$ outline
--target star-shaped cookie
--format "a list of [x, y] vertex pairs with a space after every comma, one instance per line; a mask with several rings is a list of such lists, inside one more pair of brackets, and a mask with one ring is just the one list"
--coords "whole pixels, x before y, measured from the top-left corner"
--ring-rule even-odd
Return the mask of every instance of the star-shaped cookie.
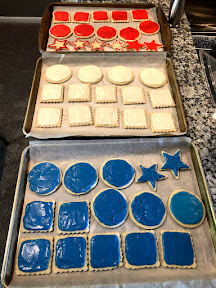
[[49, 48], [54, 48], [56, 52], [57, 51], [58, 51], [62, 49], [68, 49], [68, 47], [66, 45], [68, 41], [69, 40], [61, 40], [55, 39], [54, 42], [48, 45]]
[[175, 155], [170, 155], [169, 153], [162, 151], [162, 154], [166, 162], [161, 168], [161, 170], [171, 170], [174, 175], [176, 179], [179, 179], [179, 170], [184, 169], [189, 169], [189, 166], [180, 160], [180, 149], [179, 149], [173, 154]]
[[156, 43], [154, 39], [152, 42], [144, 42], [144, 43], [147, 47], [144, 49], [147, 51], [156, 51], [156, 52], [159, 50], [157, 49], [163, 47], [163, 45]]
[[144, 182], [148, 182], [150, 186], [151, 186], [154, 191], [156, 191], [156, 181], [158, 180], [162, 180], [166, 178], [167, 177], [163, 175], [156, 172], [157, 167], [157, 163], [154, 164], [148, 168], [143, 167], [145, 166], [139, 165], [139, 166], [141, 170], [142, 174], [140, 178], [136, 181], [139, 183]]
[[85, 45], [89, 44], [88, 43], [88, 41], [81, 41], [81, 40], [77, 38], [76, 41], [72, 42], [69, 42], [69, 45], [73, 46], [75, 51], [79, 49], [81, 49], [86, 50]]
[[139, 43], [139, 41], [137, 40], [134, 41], [126, 41], [127, 45], [128, 44], [126, 48], [127, 50], [131, 50], [132, 49], [136, 51], [139, 51], [141, 48], [147, 46], [144, 44]]
[[87, 46], [91, 47], [91, 51], [100, 50], [100, 51], [104, 51], [103, 45], [104, 46], [107, 44], [104, 42], [100, 42], [95, 39], [92, 43], [88, 42], [89, 43], [85, 45], [89, 45]]
[[106, 45], [118, 51], [123, 51], [124, 46], [125, 48], [125, 43], [119, 42], [121, 41], [116, 40], [114, 43], [110, 43]]

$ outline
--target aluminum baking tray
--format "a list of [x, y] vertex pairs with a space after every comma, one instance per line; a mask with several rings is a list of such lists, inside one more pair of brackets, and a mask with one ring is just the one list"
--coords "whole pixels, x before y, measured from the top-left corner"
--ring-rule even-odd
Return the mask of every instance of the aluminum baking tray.
[[[30, 142], [30, 146], [25, 149], [22, 154], [14, 201], [4, 259], [1, 278], [4, 287], [87, 287], [96, 287], [108, 284], [112, 287], [130, 287], [132, 283], [137, 284], [151, 282], [163, 283], [167, 281], [174, 281], [178, 284], [185, 281], [214, 278], [216, 269], [216, 220], [212, 203], [203, 172], [197, 149], [190, 139], [185, 137], [165, 137], [159, 138], [119, 139], [103, 139], [86, 141], [75, 140], [49, 141], [36, 141]], [[120, 157], [129, 160], [136, 170], [136, 180], [139, 175], [137, 164], [145, 162], [146, 166], [157, 161], [160, 168], [163, 161], [159, 151], [164, 150], [172, 153], [181, 148], [182, 158], [189, 166], [190, 170], [180, 171], [180, 180], [175, 180], [169, 171], [163, 171], [164, 175], [168, 176], [167, 180], [157, 182], [157, 192], [166, 204], [170, 195], [174, 190], [185, 189], [201, 197], [206, 209], [207, 219], [199, 228], [189, 229], [192, 234], [197, 262], [197, 269], [173, 269], [160, 267], [151, 269], [129, 270], [123, 267], [111, 271], [95, 272], [80, 272], [56, 274], [33, 276], [17, 276], [14, 272], [14, 262], [21, 218], [23, 202], [37, 200], [53, 200], [57, 202], [83, 200], [91, 200], [98, 191], [106, 187], [100, 178], [98, 185], [89, 193], [78, 197], [67, 193], [62, 186], [53, 194], [46, 196], [39, 196], [33, 193], [26, 187], [28, 171], [37, 163], [43, 161], [54, 161], [64, 171], [68, 164], [80, 160], [88, 161], [98, 170], [104, 161], [113, 157]], [[134, 183], [122, 191], [129, 201], [138, 191], [151, 191], [147, 183], [140, 184]], [[165, 229], [186, 230], [174, 222], [168, 212], [166, 222], [155, 231], [158, 240], [160, 231]], [[123, 225], [111, 230], [122, 232], [127, 231], [137, 231], [141, 229], [128, 218]], [[111, 231], [101, 226], [91, 216], [90, 233]], [[42, 233], [20, 233], [20, 237], [44, 237]], [[49, 232], [49, 236], [57, 235], [56, 217], [53, 232]]]
[[[156, 53], [140, 53], [136, 54], [130, 53], [94, 54], [82, 53], [77, 57], [73, 57], [69, 54], [65, 55], [51, 54], [45, 55], [41, 58], [37, 62], [31, 91], [23, 129], [25, 135], [41, 139], [69, 137], [98, 137], [102, 136], [129, 137], [134, 137], [139, 136], [141, 137], [171, 135], [169, 136], [186, 134], [187, 127], [178, 86], [176, 80], [172, 63], [166, 56], [166, 52], [160, 52]], [[92, 85], [92, 93], [91, 102], [69, 103], [64, 96], [64, 103], [51, 103], [41, 104], [38, 96], [41, 92], [42, 85], [48, 83], [45, 79], [44, 74], [47, 68], [55, 64], [67, 64], [73, 71], [73, 76], [63, 84], [66, 87], [73, 83], [81, 83], [76, 74], [79, 68], [85, 65], [94, 64], [101, 68], [104, 74], [103, 79], [98, 83]], [[94, 100], [94, 90], [96, 85], [112, 85], [105, 75], [110, 67], [117, 65], [124, 65], [128, 67], [133, 71], [135, 78], [128, 86], [142, 86], [145, 92], [146, 104], [128, 105], [123, 105], [122, 103], [120, 90], [122, 86], [117, 87], [118, 103], [100, 104], [96, 104]], [[95, 108], [103, 106], [119, 108], [120, 114], [120, 126], [115, 128], [98, 128], [93, 125], [87, 126], [69, 127], [67, 119], [67, 107], [74, 105], [90, 105], [94, 114]], [[147, 129], [127, 129], [123, 128], [123, 117], [122, 112], [124, 108], [145, 108], [149, 115], [150, 112], [172, 112], [176, 125], [176, 131], [169, 133], [155, 133], [150, 130], [150, 119], [148, 119], [149, 124]], [[165, 89], [170, 89], [177, 107], [162, 108], [152, 109], [148, 95], [149, 88], [141, 83], [138, 78], [140, 71], [147, 67], [155, 67], [166, 73], [169, 80], [164, 86], [157, 89]], [[40, 128], [36, 127], [36, 117], [40, 107], [56, 107], [64, 108], [62, 123], [62, 127], [52, 128]]]
[[[145, 41], [152, 40], [159, 37], [159, 42], [162, 42], [164, 51], [169, 51], [171, 48], [171, 36], [168, 22], [160, 6], [158, 5], [156, 6], [152, 4], [143, 4], [135, 3], [137, 4], [125, 3], [53, 3], [48, 5], [43, 15], [41, 22], [38, 41], [39, 45], [39, 50], [44, 53], [47, 49], [47, 44], [50, 43], [49, 30], [52, 23], [52, 14], [55, 9], [68, 10], [69, 12], [80, 11], [86, 11], [91, 12], [98, 9], [105, 9], [110, 12], [111, 10], [116, 9], [116, 10], [121, 9], [128, 11], [132, 9], [156, 9], [156, 13], [154, 12], [152, 13], [154, 17], [160, 25], [160, 32], [157, 34], [160, 36], [155, 36], [152, 38], [148, 35]], [[136, 28], [139, 22], [121, 23], [114, 23], [110, 22], [106, 23], [93, 23], [92, 20], [90, 24], [96, 28], [105, 25], [112, 26], [116, 28], [123, 28], [130, 25]], [[64, 50], [56, 52], [53, 49], [52, 51], [48, 51], [48, 53], [58, 53], [63, 54], [69, 52], [68, 50]], [[73, 41], [77, 38], [73, 36], [69, 38], [70, 42], [73, 38]], [[112, 49], [107, 49], [107, 52], [112, 52]], [[74, 53], [79, 53], [80, 51], [79, 49]], [[68, 26], [75, 26], [72, 23]], [[91, 37], [92, 41], [93, 41], [95, 37]], [[97, 53], [99, 51], [92, 51]]]

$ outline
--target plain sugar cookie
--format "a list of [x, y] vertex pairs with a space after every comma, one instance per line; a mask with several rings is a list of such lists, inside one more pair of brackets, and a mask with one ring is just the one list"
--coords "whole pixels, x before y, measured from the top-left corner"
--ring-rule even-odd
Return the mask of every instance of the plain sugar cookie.
[[161, 87], [167, 82], [167, 78], [165, 74], [161, 71], [155, 68], [146, 68], [140, 72], [139, 78], [141, 82], [147, 86], [152, 87], [156, 87], [154, 88]]
[[117, 66], [113, 67], [108, 71], [107, 76], [108, 80], [112, 83], [119, 85], [124, 85], [129, 83], [134, 80], [134, 75], [132, 71], [127, 67], [123, 66]]
[[45, 73], [45, 78], [48, 82], [53, 83], [62, 83], [70, 79], [72, 75], [72, 71], [68, 66], [60, 64], [58, 64], [48, 67]]
[[102, 79], [103, 75], [103, 74], [100, 68], [94, 65], [88, 65], [80, 68], [77, 74], [78, 77], [81, 82], [86, 83], [91, 83], [91, 84], [99, 82]]

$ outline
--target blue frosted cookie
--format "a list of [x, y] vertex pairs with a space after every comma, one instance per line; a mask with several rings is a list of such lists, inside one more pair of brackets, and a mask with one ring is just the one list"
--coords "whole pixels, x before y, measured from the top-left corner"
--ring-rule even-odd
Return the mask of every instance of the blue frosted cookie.
[[16, 272], [19, 275], [29, 275], [34, 274], [38, 275], [43, 274], [49, 274], [51, 271], [51, 261], [53, 237], [45, 237], [41, 239], [21, 239], [21, 243], [19, 249], [17, 265], [18, 265]]
[[133, 182], [135, 175], [135, 171], [131, 164], [126, 161], [127, 160], [119, 159], [113, 159], [106, 161], [102, 166], [100, 171], [100, 175], [103, 181], [106, 185], [110, 187], [119, 189], [123, 189], [127, 187]]
[[131, 233], [124, 233], [123, 236], [123, 241], [125, 260], [125, 267], [129, 269], [138, 269], [150, 267], [159, 267], [160, 263], [158, 259], [156, 240], [154, 233], [150, 232], [133, 232]]
[[131, 218], [135, 224], [142, 228], [147, 229], [154, 229], [162, 225], [164, 222], [166, 218], [166, 211], [165, 206], [163, 202], [159, 196], [152, 192], [140, 192], [133, 197], [131, 201], [129, 210]]
[[121, 262], [120, 243], [120, 235], [117, 233], [110, 234], [106, 233], [108, 234], [93, 234], [89, 236], [90, 261], [89, 266], [89, 270], [91, 271], [96, 270], [107, 270], [116, 268], [122, 264]]
[[50, 162], [41, 162], [33, 167], [33, 168], [30, 172], [28, 177], [30, 190], [35, 193], [41, 195], [47, 195], [52, 193], [60, 186], [61, 182], [61, 172], [59, 168], [54, 164]]
[[177, 190], [179, 191], [174, 191], [171, 195], [168, 202], [169, 210], [171, 215], [177, 223], [184, 227], [191, 228], [195, 228], [201, 225], [203, 222], [205, 218], [205, 209], [203, 204], [200, 199], [196, 196], [187, 191]]
[[164, 267], [179, 268], [196, 268], [196, 261], [194, 253], [191, 235], [189, 232], [173, 231], [162, 231], [161, 235], [162, 251], [162, 262]]
[[58, 233], [81, 233], [88, 232], [89, 230], [89, 201], [83, 201], [81, 202], [77, 202], [61, 203], [58, 210]]
[[85, 235], [80, 236], [76, 235], [77, 236], [56, 237], [55, 239], [54, 254], [54, 265], [53, 270], [55, 273], [64, 272], [81, 271], [85, 271], [88, 269], [87, 262], [87, 236]]
[[22, 231], [25, 232], [43, 232], [52, 231], [53, 229], [53, 224], [54, 216], [53, 218], [54, 212], [54, 207], [55, 203], [54, 201], [50, 202], [40, 201], [32, 201], [34, 202], [30, 202], [26, 205], [22, 223]]
[[89, 163], [83, 162], [78, 162], [73, 164], [65, 171], [63, 179], [63, 185], [67, 191], [68, 192], [75, 195], [79, 195], [84, 194], [89, 192], [96, 186], [98, 181], [98, 177], [96, 169], [91, 165]]
[[96, 220], [103, 226], [109, 228], [114, 228], [119, 226], [124, 223], [127, 217], [128, 210], [128, 206], [126, 197], [120, 191], [113, 189], [105, 189], [96, 194], [93, 200], [92, 199], [91, 208], [92, 212]]

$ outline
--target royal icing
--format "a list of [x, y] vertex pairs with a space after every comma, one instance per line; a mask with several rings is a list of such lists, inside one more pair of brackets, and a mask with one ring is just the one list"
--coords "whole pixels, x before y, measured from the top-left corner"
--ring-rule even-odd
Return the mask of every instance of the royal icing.
[[75, 12], [73, 18], [73, 22], [88, 23], [89, 21], [90, 14], [87, 12]]
[[68, 89], [68, 95], [67, 93], [68, 101], [89, 101], [90, 99], [90, 88], [89, 84], [71, 84]]
[[133, 86], [130, 86], [122, 88], [122, 92], [123, 104], [132, 104], [145, 103], [145, 101], [144, 92], [142, 87]]
[[150, 35], [153, 34], [157, 33], [158, 32], [160, 28], [159, 24], [153, 21], [147, 20], [142, 22], [138, 25], [138, 29], [139, 29], [141, 33]]
[[51, 28], [49, 32], [50, 32], [50, 35], [55, 37], [56, 38], [65, 38], [69, 37], [72, 33], [72, 31], [70, 27], [66, 25], [62, 24], [58, 24], [56, 25], [55, 25]]
[[54, 22], [68, 22], [70, 21], [69, 14], [68, 12], [64, 11], [57, 11], [53, 13], [54, 17]]
[[152, 107], [155, 108], [160, 107], [164, 107], [175, 106], [172, 96], [169, 90], [167, 89], [160, 90], [162, 89], [158, 90], [150, 90], [149, 92], [149, 96], [151, 100]]
[[142, 174], [137, 181], [138, 183], [145, 182], [147, 181], [154, 190], [156, 191], [156, 181], [161, 180], [167, 178], [164, 175], [160, 174], [156, 171], [157, 167], [157, 164], [154, 164], [148, 168], [144, 167], [145, 166], [139, 165], [139, 166], [141, 170]]
[[132, 19], [135, 21], [149, 20], [148, 19], [148, 13], [146, 9], [135, 9], [137, 10], [133, 10], [131, 11], [132, 15]]
[[145, 69], [141, 71], [139, 76], [141, 81], [146, 85], [152, 87], [160, 87], [164, 85], [166, 83], [167, 79], [165, 74], [161, 71], [155, 68], [145, 68]]
[[62, 112], [61, 108], [54, 108], [48, 107], [50, 108], [43, 108], [43, 107], [39, 109], [37, 117], [37, 127], [57, 127], [61, 125], [61, 116]]
[[100, 21], [98, 22], [108, 21], [108, 13], [105, 11], [94, 11], [93, 14], [93, 21]]
[[100, 81], [103, 76], [103, 74], [100, 68], [94, 65], [88, 65], [80, 68], [77, 75], [80, 80], [81, 81], [85, 83], [96, 83]]
[[117, 102], [117, 98], [116, 93], [117, 93], [116, 88], [115, 86], [96, 86], [95, 89], [95, 99], [96, 103], [111, 102]]
[[97, 107], [95, 110], [95, 126], [106, 126], [115, 127], [119, 126], [118, 119], [119, 118], [118, 113], [118, 108], [104, 107]]
[[64, 49], [68, 49], [68, 47], [66, 45], [68, 41], [67, 40], [63, 40], [61, 41], [57, 39], [55, 39], [54, 42], [48, 45], [48, 48], [54, 48], [56, 52], [57, 51]]
[[144, 42], [144, 43], [146, 46], [145, 50], [148, 51], [155, 51], [157, 52], [159, 48], [163, 47], [164, 46], [160, 44], [155, 42], [155, 40], [152, 40], [152, 42]]
[[105, 26], [101, 26], [103, 27], [98, 28], [96, 32], [96, 36], [100, 39], [105, 40], [103, 41], [108, 41], [116, 38], [117, 36], [117, 32], [115, 28], [113, 27]]
[[94, 31], [95, 31], [93, 26], [88, 24], [82, 24], [75, 26], [74, 31], [74, 33], [77, 37], [84, 38], [92, 37], [94, 35]]
[[157, 132], [172, 131], [176, 131], [175, 124], [173, 119], [172, 114], [171, 112], [153, 112], [151, 115], [152, 130]]
[[61, 83], [67, 81], [72, 75], [72, 70], [68, 66], [60, 64], [58, 64], [48, 67], [45, 73], [45, 77], [48, 82], [55, 83]]
[[121, 29], [119, 33], [119, 37], [123, 40], [132, 41], [138, 40], [140, 37], [140, 32], [136, 29], [132, 27], [127, 27], [122, 29]]
[[127, 22], [128, 20], [128, 18], [127, 11], [112, 11], [111, 16], [112, 14], [112, 21], [115, 22]]
[[118, 85], [125, 84], [126, 84], [130, 82], [134, 79], [134, 76], [132, 72], [129, 67], [123, 66], [117, 66], [113, 67], [108, 71], [107, 76], [109, 81], [115, 84], [120, 84]]
[[55, 85], [50, 84], [48, 85], [43, 85], [42, 88], [41, 98], [41, 102], [49, 102], [47, 101], [53, 102], [58, 100], [60, 101], [62, 97], [63, 91], [63, 85], [59, 85], [55, 84]]
[[133, 41], [126, 41], [127, 45], [126, 49], [129, 50], [134, 50], [138, 52], [141, 48], [145, 47], [145, 44], [138, 43], [140, 42], [137, 40]]
[[147, 117], [145, 109], [141, 108], [128, 108], [123, 110], [124, 118], [124, 124], [125, 128], [147, 128]]

